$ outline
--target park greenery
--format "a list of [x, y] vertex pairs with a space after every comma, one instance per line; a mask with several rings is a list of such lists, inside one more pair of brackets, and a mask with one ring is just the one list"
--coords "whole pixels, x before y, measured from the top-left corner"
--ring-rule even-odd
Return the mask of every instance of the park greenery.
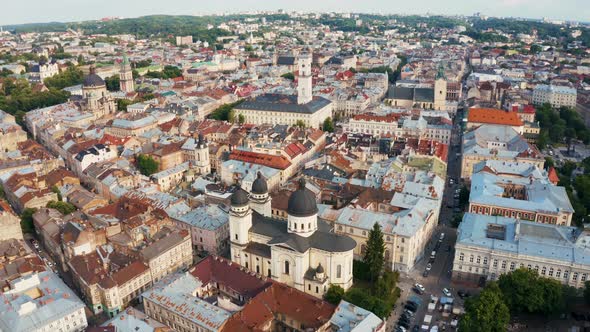
[[225, 104], [219, 107], [215, 110], [209, 115], [209, 118], [216, 120], [220, 120], [232, 122], [232, 123], [236, 121], [235, 112], [233, 111], [236, 106], [240, 105], [243, 101], [244, 100], [239, 100], [237, 101], [229, 104]]
[[353, 273], [355, 280], [355, 285], [346, 292], [341, 286], [331, 285], [324, 297], [326, 301], [336, 305], [342, 300], [347, 301], [370, 311], [383, 318], [388, 317], [400, 295], [400, 289], [396, 286], [399, 278], [399, 274], [384, 268], [384, 249], [383, 234], [379, 225], [375, 224], [373, 228], [369, 233], [369, 237], [367, 241], [367, 247], [363, 261], [354, 261], [353, 268]]
[[17, 116], [19, 111], [23, 113], [34, 109], [46, 107], [62, 103], [68, 100], [70, 93], [52, 87], [47, 91], [43, 91], [38, 89], [34, 89], [30, 83], [24, 79], [7, 78], [2, 81], [3, 83], [0, 89], [0, 109]]
[[120, 90], [120, 79], [119, 75], [114, 75], [106, 78], [105, 81], [108, 92], [109, 91], [115, 92]]
[[558, 110], [553, 109], [550, 104], [545, 104], [537, 108], [536, 118], [539, 122], [541, 129], [540, 135], [537, 142], [538, 147], [543, 149], [550, 144], [566, 144], [569, 150], [574, 139], [582, 140], [586, 144], [590, 144], [590, 133], [579, 113], [572, 109], [567, 107], [563, 107]]
[[151, 156], [142, 154], [141, 154], [137, 156], [137, 166], [142, 175], [149, 176], [157, 172], [158, 172], [159, 166], [158, 162]]
[[44, 83], [47, 88], [60, 90], [69, 87], [77, 85], [82, 84], [84, 78], [84, 74], [80, 69], [73, 66], [70, 67], [58, 74], [54, 76], [45, 79]]
[[21, 214], [21, 228], [24, 234], [31, 234], [35, 233], [35, 229], [32, 215], [38, 210], [35, 208], [25, 208]]
[[152, 78], [165, 79], [169, 79], [176, 78], [182, 76], [182, 72], [181, 69], [175, 66], [168, 65], [166, 66], [165, 66], [161, 72], [153, 71], [148, 71], [145, 75], [145, 77]]
[[72, 204], [68, 202], [58, 201], [51, 201], [47, 203], [46, 207], [54, 209], [58, 211], [64, 215], [67, 215], [76, 211], [76, 207]]
[[536, 315], [540, 317], [560, 314], [565, 312], [568, 304], [578, 295], [576, 289], [562, 284], [557, 280], [540, 276], [537, 271], [526, 268], [521, 268], [500, 276], [498, 282], [490, 282], [479, 295], [468, 299], [465, 303], [465, 314], [460, 323], [460, 331], [506, 331], [511, 315], [528, 314]]

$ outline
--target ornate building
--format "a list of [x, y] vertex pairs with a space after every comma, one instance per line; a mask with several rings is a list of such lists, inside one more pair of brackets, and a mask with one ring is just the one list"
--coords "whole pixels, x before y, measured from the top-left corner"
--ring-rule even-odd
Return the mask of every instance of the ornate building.
[[327, 223], [318, 220], [318, 210], [314, 194], [305, 187], [305, 180], [301, 179], [298, 188], [291, 196], [288, 202], [288, 221], [274, 219], [271, 215], [271, 199], [268, 193], [266, 181], [261, 175], [252, 184], [252, 193], [249, 194], [241, 188], [232, 195], [229, 214], [231, 249], [231, 259], [250, 270], [269, 277], [317, 297], [322, 297], [331, 283], [340, 286], [346, 290], [352, 286], [353, 280], [352, 268], [353, 260], [353, 251], [357, 243], [349, 237], [335, 234]]
[[115, 113], [116, 111], [116, 104], [114, 99], [106, 87], [106, 83], [101, 77], [96, 74], [94, 67], [90, 67], [90, 74], [84, 78], [82, 89], [82, 96], [73, 96], [72, 100], [76, 102], [80, 106], [81, 110], [93, 113], [99, 118], [105, 115]]
[[121, 64], [120, 71], [120, 90], [126, 93], [133, 92], [134, 90], [134, 83], [132, 71], [131, 66], [126, 55], [124, 55], [123, 60]]

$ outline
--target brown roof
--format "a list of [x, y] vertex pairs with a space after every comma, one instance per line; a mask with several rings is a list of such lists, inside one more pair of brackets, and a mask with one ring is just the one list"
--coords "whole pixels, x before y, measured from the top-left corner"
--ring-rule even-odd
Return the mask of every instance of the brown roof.
[[75, 180], [79, 185], [79, 180], [74, 173], [64, 168], [61, 167], [54, 170], [47, 174], [45, 178], [48, 186], [51, 187], [56, 184], [61, 183], [66, 178], [70, 178]]
[[112, 275], [112, 278], [115, 283], [120, 286], [124, 284], [142, 274], [147, 271], [149, 267], [140, 261], [136, 261], [119, 270]]
[[336, 308], [334, 305], [283, 284], [274, 281], [271, 286], [267, 288], [256, 296], [244, 306], [243, 310], [231, 316], [223, 327], [222, 332], [268, 331], [267, 327], [269, 323], [278, 318], [282, 314], [294, 320], [305, 328], [316, 329], [324, 326], [328, 323]]
[[511, 112], [498, 109], [486, 108], [471, 108], [468, 112], [468, 122], [474, 123], [491, 124], [503, 125], [512, 126], [522, 126], [523, 124], [522, 120], [519, 117], [517, 112]]
[[241, 266], [228, 260], [215, 256], [208, 256], [194, 267], [190, 272], [195, 277], [205, 284], [212, 283], [222, 284], [225, 289], [230, 289], [245, 297], [249, 298], [253, 297], [271, 284], [271, 283], [247, 272], [243, 271]]

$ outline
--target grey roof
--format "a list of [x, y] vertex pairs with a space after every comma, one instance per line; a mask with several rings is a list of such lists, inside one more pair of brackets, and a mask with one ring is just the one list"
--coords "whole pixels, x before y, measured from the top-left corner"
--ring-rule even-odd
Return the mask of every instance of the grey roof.
[[281, 112], [300, 113], [312, 114], [331, 104], [331, 101], [322, 97], [316, 96], [308, 104], [297, 104], [297, 95], [269, 94], [263, 94], [251, 100], [246, 101], [236, 107], [236, 109], [267, 111]]
[[415, 88], [414, 93], [414, 101], [419, 102], [433, 102], [434, 100], [434, 90], [430, 88]]
[[257, 212], [253, 210], [253, 225], [250, 232], [272, 238], [267, 245], [279, 245], [290, 248], [299, 252], [305, 252], [311, 248], [332, 252], [344, 252], [352, 250], [356, 247], [356, 242], [350, 237], [340, 235], [330, 232], [330, 226], [325, 222], [318, 220], [318, 229], [310, 237], [302, 237], [296, 234], [288, 232], [288, 225], [285, 221], [268, 218], [261, 215]]
[[244, 250], [245, 251], [258, 256], [269, 258], [271, 258], [271, 250], [270, 246], [266, 245], [266, 244], [254, 242], [250, 242]]
[[244, 190], [240, 188], [233, 194], [232, 195], [230, 200], [232, 206], [240, 207], [243, 206], [248, 205], [249, 203], [248, 193]]
[[257, 179], [253, 182], [252, 186], [251, 191], [254, 194], [264, 194], [268, 193], [268, 188], [266, 179], [264, 178], [260, 172], [258, 172], [257, 175]]
[[388, 91], [388, 99], [409, 100], [419, 102], [434, 102], [434, 90], [431, 88], [418, 88], [398, 86], [391, 86]]
[[295, 64], [296, 60], [297, 59], [293, 56], [279, 56], [277, 60], [277, 65], [286, 65], [290, 66]]
[[308, 217], [314, 215], [318, 213], [317, 203], [314, 194], [310, 190], [306, 189], [305, 185], [305, 181], [302, 177], [299, 181], [299, 187], [296, 191], [292, 193], [289, 199], [288, 204], [287, 213], [292, 216], [299, 217]]
[[99, 76], [93, 73], [90, 74], [84, 78], [83, 85], [85, 87], [96, 87], [103, 86], [106, 84], [104, 80]]

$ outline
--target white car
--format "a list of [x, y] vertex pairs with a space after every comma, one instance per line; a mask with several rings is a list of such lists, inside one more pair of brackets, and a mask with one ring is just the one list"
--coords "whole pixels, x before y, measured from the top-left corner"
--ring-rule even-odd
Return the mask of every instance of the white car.
[[426, 271], [430, 271], [432, 267], [432, 264], [430, 263], [428, 263], [426, 267]]
[[443, 288], [442, 293], [443, 291], [443, 294], [447, 297], [451, 297], [451, 293], [447, 288]]
[[445, 233], [441, 233], [439, 239], [442, 240], [444, 239], [445, 235]]
[[418, 283], [417, 282], [414, 286], [418, 289], [423, 292], [425, 292], [425, 287], [422, 285]]

